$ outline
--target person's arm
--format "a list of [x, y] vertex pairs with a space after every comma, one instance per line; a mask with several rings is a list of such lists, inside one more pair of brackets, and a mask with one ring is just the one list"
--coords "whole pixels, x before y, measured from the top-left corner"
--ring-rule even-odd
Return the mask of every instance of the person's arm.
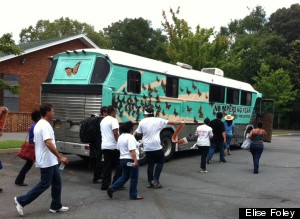
[[134, 166], [137, 167], [138, 165], [138, 160], [136, 155], [136, 151], [134, 150], [130, 150], [130, 152], [131, 156], [134, 161]]
[[252, 139], [253, 131], [254, 130], [251, 130], [248, 136], [249, 139]]
[[224, 140], [224, 144], [226, 144], [226, 133], [224, 132], [222, 132], [222, 135]]
[[168, 120], [168, 123], [166, 124], [175, 125], [184, 124], [184, 120], [178, 121], [180, 120]]
[[114, 137], [117, 142], [119, 137], [119, 133], [118, 129], [114, 129], [113, 132]]
[[52, 139], [48, 139], [44, 141], [49, 150], [57, 157], [59, 161], [65, 164], [69, 163], [68, 162], [68, 158], [64, 157], [58, 152], [56, 148], [52, 142]]

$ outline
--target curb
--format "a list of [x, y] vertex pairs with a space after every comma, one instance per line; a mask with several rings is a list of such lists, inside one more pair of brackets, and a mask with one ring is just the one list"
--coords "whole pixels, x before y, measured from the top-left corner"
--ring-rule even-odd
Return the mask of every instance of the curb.
[[19, 152], [20, 148], [11, 148], [7, 149], [0, 149], [0, 154], [7, 154]]

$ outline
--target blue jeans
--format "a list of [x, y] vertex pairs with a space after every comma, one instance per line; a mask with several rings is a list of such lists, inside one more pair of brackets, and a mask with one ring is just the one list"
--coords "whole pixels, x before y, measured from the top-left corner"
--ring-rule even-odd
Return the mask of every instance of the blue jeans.
[[226, 135], [226, 143], [225, 148], [228, 150], [230, 150], [230, 146], [232, 138], [232, 135]]
[[259, 161], [264, 148], [263, 144], [251, 144], [250, 149], [250, 151], [253, 157], [254, 171], [254, 173], [258, 173], [259, 165]]
[[201, 154], [201, 158], [200, 167], [202, 170], [206, 170], [206, 165], [207, 155], [210, 147], [208, 146], [198, 146], [198, 150], [199, 150]]
[[26, 194], [22, 196], [17, 196], [17, 200], [22, 207], [23, 207], [29, 204], [33, 201], [38, 197], [46, 190], [51, 186], [51, 191], [52, 201], [50, 207], [50, 209], [57, 210], [61, 208], [62, 207], [61, 200], [61, 187], [62, 187], [60, 174], [59, 172], [58, 165], [57, 165], [46, 168], [42, 168], [40, 169], [41, 175], [41, 179], [39, 183]]
[[130, 190], [129, 188], [130, 199], [136, 199], [137, 195], [137, 188], [139, 173], [139, 166], [135, 167], [133, 167], [127, 166], [127, 162], [133, 162], [133, 160], [131, 159], [120, 159], [120, 165], [122, 169], [122, 176], [117, 179], [111, 186], [112, 190], [115, 191], [116, 191], [125, 184], [128, 180], [130, 177]]
[[218, 148], [220, 155], [220, 162], [226, 162], [225, 158], [224, 149], [224, 142], [222, 141], [219, 141], [215, 142], [211, 142], [211, 145], [209, 149], [208, 155], [208, 159], [211, 160], [217, 148]]
[[[147, 169], [147, 173], [148, 181], [150, 184], [153, 180], [158, 181], [159, 181], [160, 175], [162, 171], [164, 164], [164, 150], [162, 149], [154, 151], [145, 151], [148, 164]], [[154, 166], [156, 162], [156, 167], [154, 172]]]

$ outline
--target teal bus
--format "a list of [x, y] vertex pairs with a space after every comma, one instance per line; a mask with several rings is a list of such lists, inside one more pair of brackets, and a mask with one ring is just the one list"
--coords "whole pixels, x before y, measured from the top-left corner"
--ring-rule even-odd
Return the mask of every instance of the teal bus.
[[74, 154], [84, 158], [90, 156], [89, 144], [82, 143], [79, 138], [80, 122], [85, 118], [100, 111], [101, 106], [113, 105], [119, 110], [116, 117], [120, 124], [129, 120], [137, 124], [144, 117], [143, 112], [145, 108], [152, 107], [155, 112], [155, 116], [172, 120], [185, 120], [185, 125], [178, 138], [186, 137], [189, 143], [177, 145], [171, 139], [177, 126], [167, 126], [161, 133], [161, 142], [165, 152], [165, 157], [168, 161], [175, 152], [192, 149], [196, 141], [195, 130], [206, 118], [215, 119], [217, 111], [233, 115], [236, 128], [232, 141], [232, 145], [240, 146], [244, 139], [244, 132], [247, 125], [254, 124], [258, 121], [263, 121], [264, 129], [269, 133], [265, 139], [266, 143], [271, 141], [274, 101], [263, 99], [262, 94], [255, 90], [250, 84], [224, 77], [223, 71], [217, 68], [205, 68], [200, 71], [194, 70], [187, 64], [179, 63], [175, 65], [115, 50], [95, 49], [83, 49], [79, 50], [68, 51], [49, 57], [51, 64], [47, 77], [41, 87], [41, 102], [48, 102], [53, 104], [56, 113], [53, 125], [57, 143], [57, 147], [60, 152]]

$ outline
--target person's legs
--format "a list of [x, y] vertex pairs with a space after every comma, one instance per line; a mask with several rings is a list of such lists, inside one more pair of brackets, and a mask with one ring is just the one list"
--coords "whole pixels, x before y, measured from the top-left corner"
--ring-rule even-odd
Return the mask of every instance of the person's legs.
[[137, 187], [138, 183], [139, 171], [139, 166], [135, 167], [129, 167], [130, 169], [130, 188], [129, 192], [130, 196], [130, 199], [136, 199], [138, 194]]
[[41, 179], [39, 183], [26, 194], [22, 196], [18, 196], [17, 199], [17, 200], [22, 207], [23, 207], [29, 204], [33, 201], [46, 190], [50, 187], [52, 181], [53, 175], [53, 168], [49, 167], [47, 168], [42, 168], [40, 169], [41, 175]]
[[113, 166], [115, 167], [115, 171], [113, 179], [113, 182], [115, 182], [118, 178], [122, 176], [122, 169], [124, 168], [121, 168], [120, 161], [120, 154], [119, 150], [113, 150], [112, 154], [113, 153], [112, 157], [113, 155]]
[[111, 183], [112, 167], [113, 163], [112, 154], [112, 150], [103, 150], [104, 159], [103, 170], [102, 183], [101, 188], [102, 190], [106, 190], [110, 185]]
[[255, 145], [256, 146], [251, 146], [250, 150], [252, 154], [253, 158], [254, 172], [254, 173], [258, 173], [259, 166], [259, 162], [261, 155], [263, 151], [263, 146]]
[[232, 135], [226, 135], [226, 145], [225, 146], [226, 150], [226, 154], [229, 155], [231, 154], [230, 147], [231, 145]]
[[95, 150], [95, 162], [94, 171], [93, 182], [96, 183], [97, 183], [97, 181], [102, 179], [102, 168], [103, 170], [102, 163], [102, 154], [101, 147], [97, 147]]
[[61, 191], [62, 187], [60, 174], [59, 172], [58, 165], [52, 167], [53, 169], [53, 173], [52, 184], [51, 191], [52, 201], [50, 207], [50, 209], [54, 210], [58, 210], [62, 207], [61, 200]]
[[147, 179], [149, 184], [152, 183], [153, 179], [154, 165], [154, 158], [153, 153], [155, 152], [151, 151], [146, 151], [148, 152], [144, 152], [146, 153], [147, 163]]
[[116, 191], [122, 187], [128, 180], [130, 176], [130, 168], [133, 168], [127, 166], [127, 162], [132, 162], [132, 160], [128, 159], [121, 159], [120, 161], [120, 165], [122, 169], [122, 175], [117, 179], [116, 180], [116, 181], [112, 183], [111, 187], [113, 191]]
[[26, 162], [20, 171], [18, 175], [15, 180], [15, 184], [17, 185], [21, 185], [24, 184], [25, 177], [28, 171], [32, 168], [33, 164], [33, 162], [28, 160]]
[[164, 151], [162, 148], [161, 150], [155, 151], [154, 150], [155, 163], [157, 163], [154, 173], [153, 178], [154, 181], [159, 181], [160, 177], [164, 164], [165, 159], [164, 158]]
[[201, 155], [201, 159], [200, 166], [201, 170], [206, 170], [207, 155], [209, 150], [209, 146], [198, 146], [199, 151], [200, 149]]
[[222, 163], [226, 162], [225, 158], [224, 147], [224, 142], [220, 141], [218, 143], [217, 141], [217, 146], [219, 150], [220, 156], [220, 162], [224, 162]]
[[216, 143], [211, 142], [211, 147], [210, 145], [209, 151], [207, 157], [207, 163], [211, 163], [210, 162], [215, 152], [216, 148]]

